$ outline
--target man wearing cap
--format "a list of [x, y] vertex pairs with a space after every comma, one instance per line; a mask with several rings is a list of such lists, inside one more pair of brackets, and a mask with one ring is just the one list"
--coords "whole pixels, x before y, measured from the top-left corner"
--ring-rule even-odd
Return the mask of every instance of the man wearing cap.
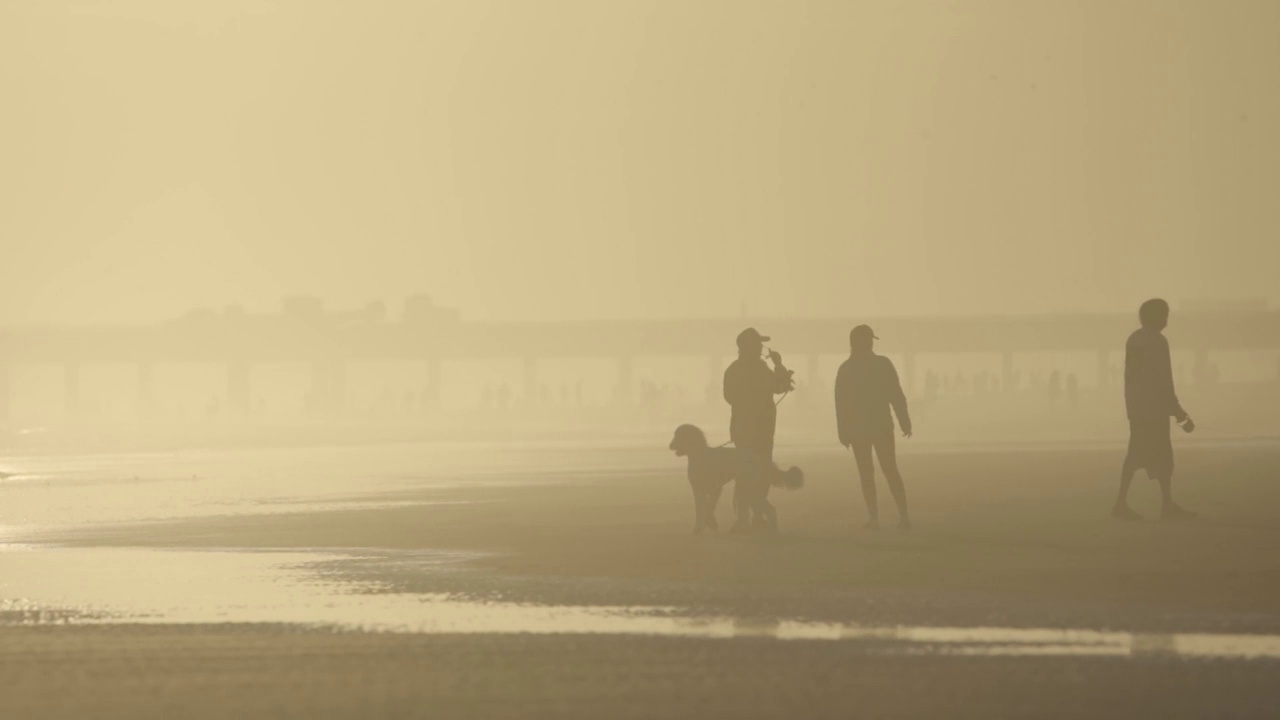
[[873, 353], [873, 342], [877, 339], [869, 325], [859, 325], [850, 332], [850, 356], [839, 368], [834, 387], [838, 434], [841, 445], [853, 450], [869, 517], [867, 528], [877, 529], [879, 525], [873, 456], [878, 459], [898, 509], [900, 529], [910, 529], [905, 487], [897, 465], [892, 411], [896, 415], [904, 437], [912, 437], [912, 425], [897, 372], [890, 359]]
[[[774, 395], [785, 393], [793, 389], [792, 372], [783, 366], [781, 355], [775, 351], [770, 351], [769, 355], [773, 368], [763, 359], [764, 343], [771, 339], [762, 335], [754, 328], [747, 328], [737, 336], [738, 358], [724, 371], [723, 396], [731, 406], [730, 437], [735, 446], [755, 453], [771, 464], [777, 415]], [[738, 521], [733, 530], [741, 532], [746, 530], [748, 498], [740, 491], [741, 485], [735, 484], [734, 504], [738, 514]]]

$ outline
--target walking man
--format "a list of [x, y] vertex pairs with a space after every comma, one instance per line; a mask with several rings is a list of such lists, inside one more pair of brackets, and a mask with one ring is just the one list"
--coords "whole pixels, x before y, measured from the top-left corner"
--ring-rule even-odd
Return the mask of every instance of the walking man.
[[854, 454], [869, 518], [866, 528], [878, 530], [879, 522], [873, 456], [878, 459], [897, 507], [900, 530], [911, 528], [904, 484], [897, 465], [892, 408], [905, 438], [912, 436], [912, 425], [897, 372], [890, 360], [873, 352], [874, 340], [878, 339], [868, 325], [859, 325], [850, 332], [850, 357], [840, 366], [835, 383], [835, 400], [839, 441], [844, 447], [851, 448]]
[[1151, 299], [1142, 304], [1139, 311], [1141, 328], [1131, 334], [1126, 344], [1125, 367], [1125, 400], [1130, 429], [1128, 452], [1122, 466], [1119, 492], [1111, 516], [1124, 520], [1139, 520], [1143, 518], [1128, 505], [1127, 495], [1134, 475], [1138, 469], [1144, 469], [1149, 477], [1158, 480], [1162, 496], [1162, 518], [1168, 520], [1189, 519], [1195, 517], [1194, 513], [1179, 506], [1172, 498], [1171, 481], [1174, 467], [1170, 419], [1174, 417], [1185, 432], [1192, 432], [1196, 425], [1181, 406], [1175, 393], [1169, 343], [1161, 331], [1167, 326], [1170, 310], [1168, 303], [1161, 299]]
[[[792, 371], [783, 366], [781, 355], [774, 350], [769, 353], [773, 368], [763, 359], [764, 345], [770, 338], [762, 335], [754, 328], [747, 328], [737, 336], [738, 356], [725, 371], [723, 381], [723, 397], [731, 405], [730, 438], [736, 447], [754, 452], [771, 465], [776, 425], [776, 406], [773, 396], [787, 392], [794, 388]], [[735, 483], [734, 504], [738, 518], [732, 532], [744, 532], [748, 531], [746, 515], [751, 503], [740, 483]]]

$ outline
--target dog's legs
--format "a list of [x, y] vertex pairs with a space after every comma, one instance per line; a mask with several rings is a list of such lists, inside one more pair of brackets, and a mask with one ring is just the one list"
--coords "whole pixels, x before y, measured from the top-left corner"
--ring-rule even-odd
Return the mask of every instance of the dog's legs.
[[760, 472], [753, 479], [752, 485], [754, 490], [752, 504], [755, 516], [753, 526], [754, 531], [770, 534], [777, 532], [777, 522], [776, 509], [769, 501], [767, 497], [770, 483], [770, 468], [761, 468]]
[[734, 525], [731, 529], [731, 533], [740, 534], [749, 532], [751, 521], [751, 513], [754, 505], [751, 495], [750, 478], [739, 477], [734, 482], [733, 503], [736, 517]]
[[767, 534], [776, 534], [778, 530], [776, 508], [769, 502], [767, 498], [762, 495], [758, 499], [756, 515], [758, 519], [756, 527], [757, 531]]
[[718, 503], [724, 486], [716, 485], [709, 489], [706, 495], [705, 508], [704, 525], [709, 529], [713, 531], [718, 530], [718, 523], [715, 515]]
[[694, 534], [700, 534], [704, 528], [704, 519], [706, 516], [706, 499], [704, 491], [696, 485], [691, 483], [694, 498], [695, 524], [693, 531]]

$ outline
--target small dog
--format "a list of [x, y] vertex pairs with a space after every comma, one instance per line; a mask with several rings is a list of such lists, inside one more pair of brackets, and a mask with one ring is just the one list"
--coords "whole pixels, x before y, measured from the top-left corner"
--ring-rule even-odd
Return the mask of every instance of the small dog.
[[669, 447], [679, 457], [688, 457], [688, 477], [694, 496], [695, 514], [694, 534], [717, 529], [715, 511], [722, 489], [729, 481], [736, 481], [734, 504], [738, 516], [732, 532], [748, 532], [748, 511], [754, 511], [760, 530], [773, 533], [777, 531], [776, 509], [767, 499], [768, 487], [774, 486], [797, 489], [803, 486], [804, 476], [800, 468], [792, 467], [784, 471], [747, 450], [734, 447], [710, 448], [702, 430], [691, 424], [677, 427]]

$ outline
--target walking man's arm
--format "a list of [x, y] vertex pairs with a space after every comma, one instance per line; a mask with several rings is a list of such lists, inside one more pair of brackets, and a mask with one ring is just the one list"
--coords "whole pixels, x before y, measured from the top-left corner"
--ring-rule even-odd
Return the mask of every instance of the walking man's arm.
[[1175, 391], [1170, 349], [1167, 340], [1161, 336], [1162, 342], [1160, 346], [1160, 356], [1155, 364], [1155, 368], [1160, 374], [1159, 382], [1167, 403], [1169, 415], [1173, 416], [1179, 424], [1187, 421], [1188, 415], [1180, 404]]

